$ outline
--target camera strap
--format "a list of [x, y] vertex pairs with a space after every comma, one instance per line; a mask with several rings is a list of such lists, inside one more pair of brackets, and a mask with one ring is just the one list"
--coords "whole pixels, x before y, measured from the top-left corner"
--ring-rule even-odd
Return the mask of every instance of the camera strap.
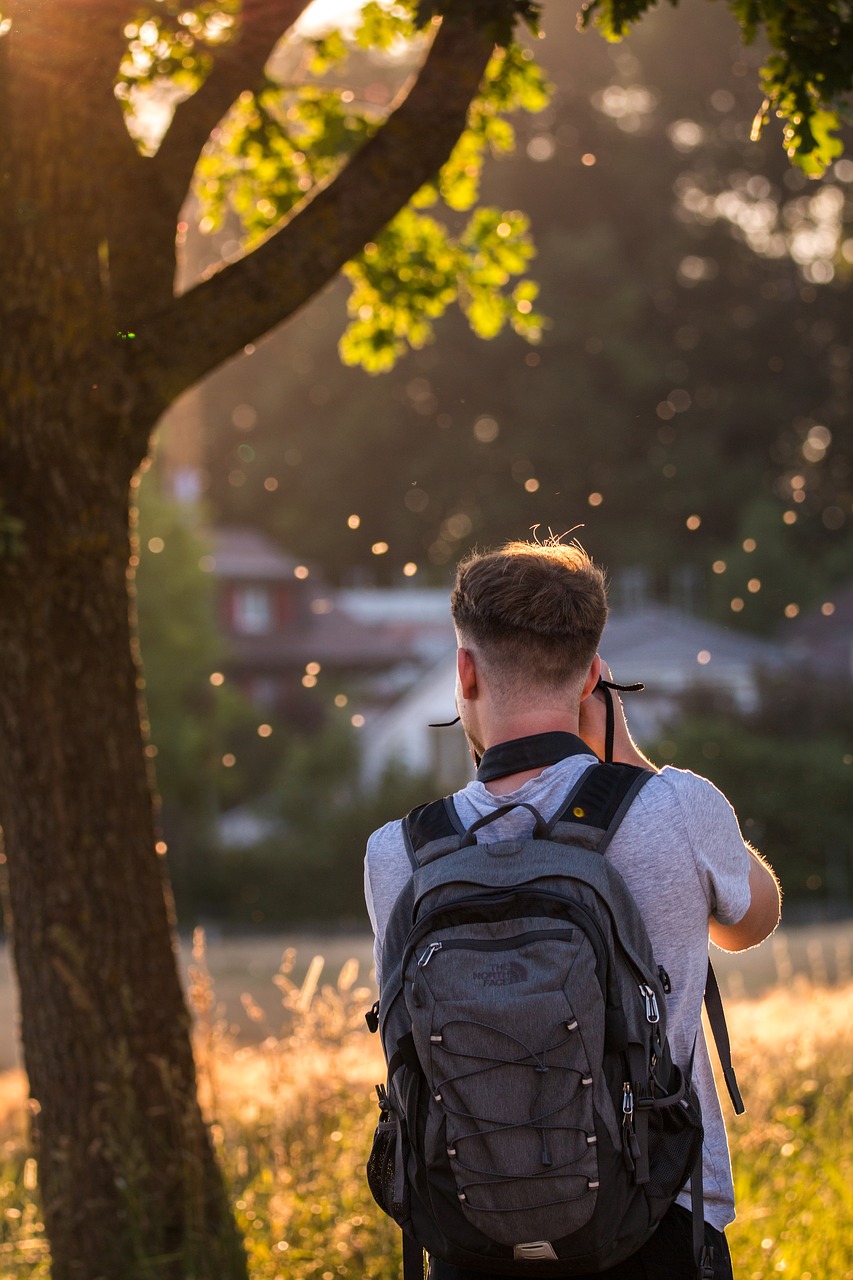
[[614, 732], [615, 728], [615, 716], [612, 691], [625, 692], [636, 692], [643, 691], [645, 686], [641, 681], [628, 684], [619, 683], [600, 677], [595, 689], [601, 688], [604, 696], [606, 712], [605, 729], [605, 750], [604, 761], [608, 763], [613, 761]]
[[[586, 754], [590, 754], [590, 748], [572, 733], [555, 732], [514, 740], [488, 749], [483, 757], [475, 757], [478, 768], [477, 779], [484, 782], [533, 768], [545, 767], [582, 750]], [[644, 691], [645, 686], [643, 682], [624, 684], [600, 677], [595, 688], [602, 690], [605, 702], [605, 762], [613, 762], [615, 719], [612, 690], [620, 693]], [[493, 761], [493, 754], [502, 750], [515, 767], [504, 768], [504, 759]], [[448, 722], [431, 722], [429, 728], [451, 727], [460, 722], [458, 716]], [[566, 743], [557, 743], [558, 739], [572, 739], [581, 745], [564, 750]], [[523, 744], [539, 742], [539, 746], [528, 748]], [[488, 776], [481, 771], [485, 764]], [[492, 768], [499, 768], [500, 772], [491, 772]], [[550, 740], [547, 744], [541, 742], [544, 738]]]

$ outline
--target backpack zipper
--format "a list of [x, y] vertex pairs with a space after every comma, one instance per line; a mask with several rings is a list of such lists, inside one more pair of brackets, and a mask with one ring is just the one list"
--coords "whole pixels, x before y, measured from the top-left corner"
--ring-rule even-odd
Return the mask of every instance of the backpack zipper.
[[431, 942], [417, 962], [419, 968], [425, 968], [435, 953], [440, 950], [460, 949], [490, 951], [497, 951], [514, 948], [519, 945], [526, 945], [533, 940], [570, 940], [574, 935], [574, 930], [535, 930], [501, 939], [453, 939]]
[[[545, 890], [523, 891], [526, 896], [556, 900], [564, 907], [564, 918], [589, 932], [594, 932], [599, 945], [591, 941], [596, 955], [596, 967], [606, 972], [607, 944], [603, 930], [590, 912], [580, 904], [568, 902], [559, 894]], [[412, 934], [401, 959], [400, 972], [405, 973], [409, 960], [416, 950], [420, 938], [433, 927], [432, 918], [447, 912], [449, 907], [444, 905], [432, 909], [421, 918]], [[517, 891], [511, 890], [500, 894], [482, 895], [472, 895], [458, 901], [457, 908], [484, 906], [511, 900], [519, 895]], [[573, 920], [570, 912], [582, 917], [583, 921]], [[455, 923], [465, 925], [464, 919]]]
[[639, 983], [639, 989], [645, 1001], [646, 1015], [647, 1020], [652, 1026], [660, 1022], [660, 1015], [656, 995], [652, 987], [645, 983]]
[[[457, 907], [474, 907], [508, 901], [520, 895], [555, 900], [563, 905], [567, 919], [571, 920], [571, 911], [581, 916], [595, 934], [599, 943], [599, 947], [590, 939], [596, 954], [596, 968], [607, 969], [607, 942], [602, 928], [592, 914], [579, 903], [569, 902], [562, 895], [551, 890], [520, 890], [512, 889], [499, 894], [474, 895], [458, 900]], [[647, 1021], [653, 1026], [660, 1022], [660, 1014], [655, 991], [646, 981], [646, 976], [614, 935], [614, 944], [618, 945], [638, 981], [638, 986], [645, 1005]], [[430, 931], [431, 918], [448, 911], [448, 907], [444, 905], [432, 909], [421, 918], [414, 932], [416, 936], [407, 946], [402, 957], [400, 972], [404, 972], [421, 936]], [[583, 924], [575, 920], [579, 927], [584, 928]]]

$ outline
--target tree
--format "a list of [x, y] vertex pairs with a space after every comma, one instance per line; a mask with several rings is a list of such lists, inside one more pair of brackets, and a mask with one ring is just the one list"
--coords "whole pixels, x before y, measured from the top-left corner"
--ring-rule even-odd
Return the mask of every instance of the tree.
[[[161, 414], [184, 390], [292, 314], [352, 259], [358, 302], [349, 349], [364, 363], [422, 340], [463, 279], [470, 320], [486, 335], [505, 322], [534, 326], [530, 286], [507, 289], [528, 257], [522, 223], [475, 215], [457, 240], [424, 214], [383, 231], [404, 204], [435, 178], [460, 136], [497, 39], [506, 46], [515, 16], [535, 16], [531, 0], [425, 0], [416, 9], [431, 38], [419, 72], [384, 119], [344, 111], [319, 90], [301, 89], [283, 110], [263, 72], [274, 46], [306, 7], [306, 0], [203, 0], [190, 7], [164, 0], [4, 0], [0, 36], [0, 241], [2, 245], [0, 467], [3, 558], [0, 563], [0, 795], [24, 1046], [38, 1146], [40, 1185], [56, 1280], [97, 1277], [241, 1276], [245, 1266], [196, 1094], [187, 1015], [174, 966], [171, 909], [160, 862], [140, 703], [142, 684], [127, 591], [138, 559], [128, 531], [128, 491]], [[214, 131], [225, 131], [224, 161], [210, 176], [215, 206], [218, 174], [266, 218], [266, 230], [243, 202], [250, 250], [176, 294], [176, 229], [199, 158]], [[446, 181], [457, 191], [491, 139], [495, 107], [480, 110]], [[365, 8], [365, 41], [381, 44], [411, 30], [415, 4]], [[168, 81], [176, 110], [161, 141], [140, 127], [139, 104]], [[493, 72], [500, 94], [509, 92], [501, 68], [522, 69], [505, 57]], [[333, 61], [341, 51], [328, 41], [318, 56]], [[303, 135], [288, 139], [291, 107]], [[226, 156], [240, 159], [229, 177]]]
[[[438, 28], [409, 91], [334, 179], [321, 182], [315, 198], [252, 252], [178, 297], [174, 293], [176, 227], [200, 150], [238, 95], [261, 87], [269, 52], [306, 5], [300, 0], [245, 0], [244, 6], [202, 4], [190, 15], [179, 5], [154, 4], [141, 22], [136, 5], [115, 0], [30, 0], [4, 6], [0, 61], [3, 406], [0, 433], [2, 500], [19, 546], [0, 566], [1, 801], [24, 1051], [35, 1113], [41, 1188], [56, 1277], [238, 1276], [245, 1268], [209, 1139], [198, 1108], [186, 1010], [178, 981], [139, 711], [141, 680], [126, 595], [137, 559], [128, 538], [128, 485], [148, 452], [151, 432], [163, 410], [180, 392], [298, 308], [374, 235], [439, 170], [460, 134], [499, 33], [506, 39], [516, 5], [498, 5], [503, 33], [462, 7]], [[140, 46], [118, 81], [133, 102], [132, 68], [162, 60], [193, 88], [155, 155], [133, 145], [114, 87], [129, 42]]]

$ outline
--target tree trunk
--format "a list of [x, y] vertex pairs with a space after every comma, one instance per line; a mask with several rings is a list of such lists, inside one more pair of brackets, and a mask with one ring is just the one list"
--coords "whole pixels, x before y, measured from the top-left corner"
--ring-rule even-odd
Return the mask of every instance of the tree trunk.
[[120, 5], [88, 6], [87, 23], [67, 0], [34, 0], [16, 9], [13, 29], [2, 41], [6, 67], [0, 95], [0, 235], [6, 268], [0, 307], [0, 501], [22, 525], [20, 554], [0, 554], [0, 803], [21, 1007], [21, 1033], [31, 1095], [45, 1225], [53, 1253], [53, 1280], [235, 1280], [246, 1275], [245, 1261], [197, 1098], [189, 1019], [177, 974], [170, 904], [159, 859], [140, 713], [141, 685], [129, 608], [128, 496], [130, 479], [147, 451], [149, 433], [163, 405], [142, 389], [134, 369], [133, 307], [171, 297], [175, 219], [158, 206], [140, 206], [131, 248], [151, 277], [144, 294], [117, 275], [109, 221], [136, 196], [124, 172], [135, 160], [111, 91], [122, 41]]
[[128, 467], [116, 460], [106, 484], [102, 453], [96, 486], [67, 429], [67, 449], [53, 456], [54, 489], [49, 520], [41, 507], [15, 503], [24, 523], [22, 555], [0, 558], [0, 809], [5, 839], [15, 962], [20, 982], [23, 1049], [30, 1082], [45, 1221], [54, 1256], [53, 1280], [245, 1277], [245, 1265], [198, 1102], [187, 1012], [176, 972], [170, 903], [155, 848], [156, 837], [139, 710], [140, 681], [128, 608]]

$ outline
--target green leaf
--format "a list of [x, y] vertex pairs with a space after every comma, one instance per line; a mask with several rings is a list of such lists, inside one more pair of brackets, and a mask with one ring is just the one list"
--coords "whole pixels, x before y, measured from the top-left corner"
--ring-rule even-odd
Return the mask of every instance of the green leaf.
[[419, 349], [434, 338], [434, 323], [454, 301], [458, 300], [473, 330], [482, 338], [492, 338], [508, 324], [531, 341], [538, 341], [544, 322], [532, 309], [539, 288], [533, 281], [522, 281], [510, 290], [511, 281], [522, 273], [535, 253], [525, 215], [488, 208], [476, 209], [460, 236], [455, 238], [439, 221], [410, 207], [402, 211], [360, 258], [344, 268], [353, 288], [347, 307], [352, 320], [338, 346], [344, 363], [361, 365], [369, 373], [385, 372], [409, 349]]
[[506, 50], [497, 50], [487, 67], [480, 93], [469, 108], [466, 129], [440, 174], [437, 187], [430, 185], [423, 196], [419, 193], [415, 199], [422, 205], [434, 203], [438, 193], [448, 206], [460, 212], [472, 208], [478, 198], [483, 164], [487, 154], [493, 156], [512, 153], [515, 145], [515, 131], [506, 116], [521, 110], [530, 113], [541, 111], [550, 101], [551, 87], [527, 50], [511, 44]]
[[[759, 75], [766, 98], [753, 123], [752, 138], [756, 140], [773, 113], [783, 121], [783, 144], [790, 159], [810, 176], [820, 176], [843, 149], [837, 134], [853, 83], [853, 11], [847, 0], [726, 0], [739, 25], [745, 45], [762, 38], [772, 51]], [[582, 9], [579, 25], [584, 28], [593, 26], [608, 40], [620, 40], [656, 0], [587, 0]]]
[[239, 217], [245, 241], [249, 246], [287, 215], [306, 193], [336, 170], [373, 132], [378, 122], [345, 101], [341, 90], [308, 85], [289, 91], [271, 83], [258, 95], [243, 94], [222, 125], [217, 148], [204, 153], [197, 166], [194, 189], [199, 202], [203, 228], [210, 231], [220, 228], [229, 209]]
[[417, 34], [417, 27], [412, 6], [397, 4], [390, 6], [382, 5], [375, 0], [371, 0], [362, 9], [361, 22], [355, 34], [356, 43], [364, 49], [372, 48], [387, 51], [401, 40], [410, 40]]

